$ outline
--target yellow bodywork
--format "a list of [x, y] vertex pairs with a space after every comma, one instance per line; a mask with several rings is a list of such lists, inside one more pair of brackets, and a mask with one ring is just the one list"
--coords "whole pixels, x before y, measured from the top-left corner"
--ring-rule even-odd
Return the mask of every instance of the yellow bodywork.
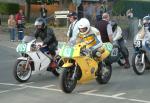
[[80, 83], [84, 83], [88, 82], [88, 81], [93, 79], [96, 78], [95, 72], [97, 71], [98, 67], [98, 63], [104, 59], [109, 56], [110, 52], [106, 50], [103, 48], [102, 48], [101, 52], [102, 50], [102, 54], [100, 58], [95, 58], [97, 59], [87, 56], [81, 56], [80, 52], [81, 48], [83, 48], [85, 44], [81, 43], [79, 44], [74, 46], [75, 53], [74, 51], [72, 58], [67, 58], [63, 57], [63, 59], [64, 63], [62, 67], [66, 68], [71, 66], [74, 64], [68, 61], [71, 59], [75, 60], [76, 64], [78, 64], [81, 70], [82, 74], [82, 75], [79, 81], [77, 82]]
[[82, 72], [82, 77], [80, 78], [79, 83], [83, 83], [95, 78], [95, 72], [96, 72], [98, 68], [98, 64], [95, 60], [85, 56], [83, 57], [78, 57], [73, 59], [77, 62], [77, 63], [79, 66]]

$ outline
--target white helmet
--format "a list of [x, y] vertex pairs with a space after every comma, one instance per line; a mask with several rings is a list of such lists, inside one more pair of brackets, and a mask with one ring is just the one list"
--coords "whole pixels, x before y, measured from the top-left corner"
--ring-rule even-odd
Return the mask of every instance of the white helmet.
[[80, 34], [84, 34], [82, 35], [86, 34], [88, 31], [89, 33], [90, 27], [90, 23], [88, 19], [86, 18], [81, 18], [78, 22], [78, 26], [79, 30], [81, 28], [86, 28], [88, 29], [84, 32]]

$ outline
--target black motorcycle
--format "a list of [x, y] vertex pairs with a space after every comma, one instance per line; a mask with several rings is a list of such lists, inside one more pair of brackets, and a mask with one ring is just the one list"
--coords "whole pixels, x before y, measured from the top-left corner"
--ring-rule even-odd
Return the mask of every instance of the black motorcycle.
[[[110, 55], [108, 59], [108, 62], [112, 64], [114, 63], [118, 63], [120, 66], [124, 66], [125, 63], [125, 59], [121, 51], [121, 49], [118, 43], [116, 42], [113, 43], [113, 48]], [[129, 52], [127, 48], [125, 48], [125, 50], [129, 55]]]

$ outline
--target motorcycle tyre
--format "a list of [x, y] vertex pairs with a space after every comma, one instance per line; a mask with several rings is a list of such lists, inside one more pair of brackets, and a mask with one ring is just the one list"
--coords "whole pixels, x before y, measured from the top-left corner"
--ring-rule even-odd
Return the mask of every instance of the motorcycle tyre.
[[[96, 78], [96, 81], [100, 84], [107, 84], [111, 77], [112, 73], [112, 68], [110, 64], [106, 64], [106, 66], [109, 70], [110, 73], [109, 74], [106, 79], [103, 79], [102, 76], [101, 72], [103, 71], [99, 71], [99, 73]], [[101, 70], [101, 66], [99, 66], [99, 70]]]
[[25, 80], [20, 79], [17, 74], [17, 65], [22, 61], [26, 61], [24, 60], [17, 60], [15, 63], [13, 70], [13, 75], [15, 79], [19, 82], [23, 83], [26, 82], [30, 79], [32, 72], [32, 66], [29, 64], [31, 68], [29, 69], [31, 69], [30, 76]]
[[[67, 68], [63, 68], [61, 73], [60, 76], [60, 86], [63, 92], [67, 93], [71, 93], [75, 88], [77, 83], [77, 79], [74, 79], [74, 81], [73, 85], [69, 88], [66, 86], [66, 82], [65, 81], [68, 77], [67, 78], [69, 70], [70, 69], [72, 68]], [[74, 69], [72, 69], [72, 70], [73, 70]]]

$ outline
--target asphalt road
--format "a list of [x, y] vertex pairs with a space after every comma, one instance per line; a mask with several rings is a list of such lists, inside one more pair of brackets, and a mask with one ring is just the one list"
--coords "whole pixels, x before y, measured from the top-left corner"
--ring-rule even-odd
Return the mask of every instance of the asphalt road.
[[[104, 85], [100, 85], [94, 80], [89, 83], [80, 85], [78, 85], [74, 91], [70, 94], [66, 94], [61, 91], [59, 87], [59, 79], [54, 76], [49, 72], [43, 72], [39, 74], [33, 75], [27, 83], [22, 84], [17, 82], [13, 77], [12, 70], [17, 57], [20, 56], [16, 53], [15, 48], [17, 44], [18, 43], [11, 43], [7, 41], [3, 40], [0, 40], [0, 103], [54, 103], [84, 103], [82, 102], [89, 103], [150, 103], [150, 96], [149, 98], [150, 90], [150, 72], [146, 71], [144, 75], [140, 76], [138, 76], [133, 72], [132, 68], [128, 69], [124, 69], [116, 64], [112, 64], [113, 68], [112, 76], [108, 84]], [[130, 53], [130, 58], [132, 55], [132, 48], [129, 44], [128, 46]], [[127, 43], [130, 44], [130, 42]]]

